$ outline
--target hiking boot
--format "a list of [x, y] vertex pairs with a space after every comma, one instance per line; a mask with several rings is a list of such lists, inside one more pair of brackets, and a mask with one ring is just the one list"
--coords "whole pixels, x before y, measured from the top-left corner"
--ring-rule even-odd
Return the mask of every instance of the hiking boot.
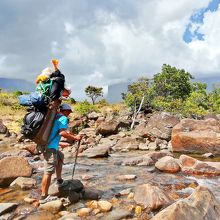
[[44, 196], [41, 196], [40, 200], [39, 201], [40, 204], [44, 204], [48, 202], [56, 200], [58, 198], [55, 196], [48, 195]]
[[68, 185], [68, 181], [62, 180], [64, 179], [59, 179], [59, 181], [58, 179], [56, 183], [59, 189], [60, 188], [61, 188], [67, 185]]

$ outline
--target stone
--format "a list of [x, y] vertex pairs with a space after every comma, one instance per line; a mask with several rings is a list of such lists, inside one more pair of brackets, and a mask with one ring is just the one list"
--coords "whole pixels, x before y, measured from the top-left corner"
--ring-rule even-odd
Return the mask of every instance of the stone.
[[14, 213], [15, 214], [18, 216], [21, 215], [21, 216], [25, 214], [26, 215], [28, 215], [29, 214], [37, 211], [37, 209], [33, 206], [29, 204], [21, 204], [23, 205], [19, 205], [16, 209]]
[[81, 217], [89, 216], [92, 211], [92, 209], [90, 208], [82, 208], [78, 210], [77, 209], [77, 214], [80, 218]]
[[161, 171], [165, 172], [174, 173], [178, 172], [180, 171], [180, 167], [177, 161], [173, 157], [169, 156], [166, 156], [160, 159], [155, 163], [155, 167]]
[[61, 201], [59, 200], [53, 200], [55, 201], [51, 201], [44, 204], [40, 204], [39, 209], [42, 209], [53, 213], [54, 214], [58, 213], [62, 208], [63, 206]]
[[122, 196], [123, 196], [127, 195], [132, 192], [132, 189], [130, 188], [123, 190], [118, 193]]
[[10, 187], [21, 188], [19, 189], [26, 190], [31, 189], [36, 186], [36, 180], [32, 178], [23, 177], [19, 177], [13, 181], [10, 185]]
[[116, 179], [121, 181], [126, 180], [134, 180], [138, 177], [135, 175], [120, 175], [122, 176], [117, 176]]
[[88, 114], [88, 119], [92, 120], [96, 120], [103, 115], [101, 114], [96, 112], [92, 112]]
[[81, 220], [81, 218], [76, 214], [78, 213], [71, 213], [69, 214], [64, 216], [59, 219], [60, 220]]
[[33, 155], [37, 155], [38, 154], [37, 145], [35, 144], [28, 144], [27, 146], [27, 144], [23, 146], [22, 149], [27, 151], [31, 153]]
[[151, 219], [152, 220], [176, 219], [187, 220], [192, 219], [197, 220], [203, 220], [220, 219], [220, 204], [209, 189], [204, 187], [198, 186], [192, 195], [185, 199], [180, 200], [171, 205], [160, 212]]
[[148, 145], [149, 150], [158, 150], [159, 149], [157, 145], [156, 146], [156, 142], [150, 142]]
[[103, 136], [115, 134], [118, 132], [119, 122], [118, 122], [114, 120], [111, 120], [107, 121], [101, 122], [99, 126], [97, 127], [96, 132], [99, 134], [103, 135]]
[[93, 147], [89, 148], [81, 153], [80, 156], [85, 156], [89, 158], [97, 158], [108, 157], [110, 149], [110, 146], [105, 146], [100, 145]]
[[96, 200], [100, 199], [103, 193], [102, 191], [90, 188], [85, 188], [82, 194], [82, 199], [87, 200]]
[[55, 217], [51, 212], [47, 211], [40, 210], [37, 212], [35, 212], [31, 214], [26, 217], [25, 216], [25, 220], [52, 220], [56, 219]]
[[209, 176], [219, 176], [220, 174], [220, 162], [203, 162], [193, 158], [185, 155], [181, 155], [179, 159], [179, 163], [182, 171], [188, 174], [204, 175]]
[[172, 137], [171, 141], [172, 145], [172, 150], [175, 152], [200, 153], [199, 154], [203, 153], [207, 153], [220, 154], [220, 122], [219, 120], [211, 119], [202, 120], [188, 119], [184, 119], [174, 127], [172, 131]]
[[73, 193], [73, 197], [77, 197], [78, 196], [74, 193], [79, 193], [83, 191], [84, 187], [81, 181], [76, 179], [72, 179], [74, 180], [64, 180], [68, 182], [68, 184], [66, 186], [59, 188], [57, 184], [55, 183], [54, 183], [51, 185], [50, 185], [48, 193], [49, 195], [61, 197], [67, 197], [72, 193]]
[[125, 137], [125, 138], [120, 139], [117, 143], [112, 149], [115, 151], [133, 150], [137, 150], [139, 147], [139, 143], [136, 138], [129, 137]]
[[170, 205], [173, 201], [169, 196], [168, 194], [158, 187], [157, 186], [153, 186], [149, 184], [142, 184], [144, 185], [140, 185], [135, 188], [134, 199], [137, 204], [142, 206], [151, 210], [155, 210], [166, 207], [166, 206]]
[[116, 208], [114, 209], [106, 215], [101, 218], [101, 220], [114, 220], [129, 219], [127, 218], [132, 217], [132, 213], [129, 211], [125, 209], [120, 208]]
[[211, 153], [206, 153], [202, 155], [204, 158], [213, 158], [215, 156]]
[[11, 211], [17, 207], [18, 205], [18, 203], [0, 203], [0, 216]]
[[139, 145], [139, 149], [142, 150], [149, 150], [148, 144], [150, 143], [140, 143]]
[[139, 127], [139, 134], [143, 137], [150, 138], [151, 136], [169, 141], [171, 139], [171, 135], [172, 129], [175, 125], [179, 123], [179, 121], [178, 117], [172, 115], [169, 113], [164, 112], [160, 113], [157, 113], [151, 116], [146, 126], [141, 129]]
[[32, 174], [32, 167], [31, 167], [26, 159], [21, 157], [14, 156], [12, 157], [7, 157], [0, 160], [0, 186], [3, 187], [10, 185], [17, 177], [30, 177]]
[[30, 157], [32, 156], [31, 153], [25, 150], [21, 150], [17, 149], [15, 150], [10, 150], [0, 154], [0, 159], [2, 159], [6, 157], [18, 156], [23, 157]]
[[110, 202], [103, 200], [102, 201], [98, 201], [98, 208], [103, 212], [107, 212], [111, 210], [112, 208], [112, 204]]
[[0, 134], [6, 134], [8, 130], [8, 129], [3, 123], [1, 119], [0, 122]]

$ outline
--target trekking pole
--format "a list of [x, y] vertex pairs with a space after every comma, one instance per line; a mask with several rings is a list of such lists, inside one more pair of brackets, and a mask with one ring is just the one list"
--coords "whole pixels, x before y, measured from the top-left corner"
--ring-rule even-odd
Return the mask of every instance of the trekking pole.
[[72, 180], [74, 175], [74, 174], [77, 160], [79, 148], [80, 146], [80, 141], [79, 139], [76, 150], [76, 154], [75, 158], [74, 165], [72, 173]]

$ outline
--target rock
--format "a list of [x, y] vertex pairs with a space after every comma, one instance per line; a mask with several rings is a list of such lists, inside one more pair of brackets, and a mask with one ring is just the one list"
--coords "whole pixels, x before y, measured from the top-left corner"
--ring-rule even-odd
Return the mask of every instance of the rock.
[[138, 205], [142, 205], [145, 208], [147, 208], [151, 210], [156, 210], [160, 208], [165, 207], [171, 204], [173, 201], [165, 192], [158, 187], [157, 186], [153, 186], [149, 184], [144, 184], [136, 187], [134, 195], [134, 199], [135, 201]]
[[116, 179], [121, 181], [126, 180], [133, 180], [137, 178], [137, 176], [135, 175], [120, 175], [122, 176], [117, 176]]
[[173, 128], [172, 135], [172, 141], [171, 139], [172, 147], [173, 151], [178, 152], [199, 153], [199, 154], [203, 153], [207, 153], [220, 154], [220, 122], [219, 120], [211, 119], [201, 120], [187, 119], [183, 119], [182, 121]]
[[149, 145], [149, 141], [145, 143], [140, 143], [139, 145], [139, 149], [142, 150], [149, 150], [148, 143]]
[[61, 216], [65, 216], [70, 214], [70, 212], [68, 211], [60, 211], [58, 214]]
[[80, 134], [82, 134], [86, 136], [87, 137], [96, 137], [96, 132], [94, 128], [84, 128], [86, 129], [82, 129], [79, 133]]
[[143, 162], [143, 156], [139, 156], [135, 157], [129, 158], [123, 160], [122, 165], [129, 166], [134, 166]]
[[61, 209], [63, 206], [61, 201], [59, 200], [54, 200], [56, 201], [51, 201], [44, 204], [40, 204], [39, 209], [42, 209], [53, 213], [54, 214], [58, 213]]
[[29, 204], [25, 204], [23, 205], [19, 205], [16, 209], [14, 213], [17, 216], [21, 215], [22, 216], [27, 215], [36, 211], [38, 210], [33, 206]]
[[108, 157], [110, 149], [110, 146], [105, 146], [99, 145], [97, 146], [96, 146], [92, 148], [90, 148], [86, 150], [82, 153], [81, 152], [80, 156], [85, 156], [89, 158], [95, 158]]
[[31, 204], [36, 201], [36, 199], [27, 197], [25, 197], [24, 200], [25, 202]]
[[103, 193], [102, 191], [90, 188], [85, 188], [82, 194], [82, 199], [87, 200], [96, 200], [100, 199]]
[[25, 158], [13, 156], [14, 157], [7, 157], [0, 160], [0, 186], [4, 187], [9, 185], [18, 177], [30, 177], [32, 174], [32, 168], [28, 163], [28, 162]]
[[169, 156], [166, 156], [160, 159], [156, 162], [155, 167], [161, 171], [172, 173], [174, 173], [179, 172], [180, 168], [180, 167], [177, 161], [173, 157]]
[[25, 145], [21, 148], [24, 150], [25, 150], [29, 152], [33, 155], [37, 155], [38, 154], [38, 150], [37, 149], [36, 144], [27, 144], [29, 145]]
[[3, 124], [2, 120], [0, 120], [0, 134], [6, 134], [8, 131], [7, 127]]
[[104, 136], [108, 135], [115, 134], [118, 132], [119, 122], [118, 122], [114, 120], [109, 120], [111, 121], [106, 121], [99, 123], [101, 124], [97, 127], [96, 131], [97, 133], [102, 135]]
[[48, 190], [49, 195], [61, 197], [65, 197], [69, 196], [72, 191], [73, 193], [73, 197], [74, 197], [77, 195], [73, 192], [79, 193], [80, 191], [81, 193], [84, 188], [84, 187], [81, 181], [75, 179], [71, 180], [64, 180], [69, 182], [68, 183], [66, 186], [59, 188], [58, 187], [56, 183], [52, 184], [49, 188], [49, 192]]
[[11, 211], [17, 207], [18, 205], [18, 203], [0, 203], [0, 216]]
[[202, 155], [204, 158], [213, 158], [215, 156], [211, 153], [206, 153]]
[[95, 200], [91, 200], [93, 201], [88, 202], [87, 206], [92, 209], [98, 209], [98, 202]]
[[88, 119], [92, 120], [96, 120], [100, 117], [102, 117], [102, 114], [96, 112], [92, 112], [88, 114]]
[[123, 196], [127, 195], [132, 192], [132, 189], [130, 188], [127, 189], [123, 190], [119, 193], [122, 197]]
[[18, 156], [23, 157], [30, 157], [32, 156], [31, 153], [25, 150], [21, 150], [17, 149], [18, 150], [10, 150], [1, 154], [0, 155], [0, 159], [2, 159], [6, 157]]
[[35, 213], [31, 214], [26, 217], [25, 216], [25, 220], [52, 220], [56, 219], [54, 215], [50, 212], [49, 211], [45, 211], [41, 210], [43, 211], [33, 212]]
[[199, 186], [190, 197], [178, 201], [168, 207], [160, 212], [155, 216], [151, 219], [154, 220], [176, 219], [187, 220], [191, 219], [198, 220], [220, 219], [220, 204], [209, 189]]
[[175, 125], [179, 123], [179, 119], [177, 117], [165, 112], [161, 112], [163, 113], [157, 113], [155, 114], [151, 117], [150, 118], [145, 128], [140, 129], [140, 127], [138, 133], [143, 137], [150, 138], [148, 137], [154, 136], [152, 137], [163, 139], [168, 141], [171, 139], [171, 135], [172, 129]]
[[21, 190], [26, 190], [31, 189], [36, 186], [36, 180], [32, 178], [23, 177], [19, 177], [13, 181], [10, 185], [10, 187], [15, 187], [15, 188], [17, 187], [23, 189]]
[[107, 212], [111, 210], [112, 208], [112, 204], [110, 202], [103, 200], [102, 201], [98, 201], [98, 208], [103, 212]]
[[67, 215], [66, 215], [59, 219], [60, 220], [81, 220], [80, 216], [79, 218], [77, 214], [78, 213], [71, 213]]
[[92, 211], [92, 209], [90, 208], [82, 208], [78, 210], [77, 209], [77, 214], [80, 218], [81, 217], [89, 216]]
[[158, 145], [157, 147], [156, 142], [150, 142], [148, 145], [149, 150], [159, 150]]
[[139, 145], [139, 143], [136, 139], [136, 138], [129, 137], [125, 137], [125, 138], [120, 139], [117, 143], [112, 149], [115, 151], [133, 150], [134, 150], [138, 149]]
[[179, 159], [179, 163], [183, 172], [190, 174], [202, 175], [213, 176], [219, 176], [220, 174], [220, 162], [203, 162], [195, 159], [191, 157], [185, 155], [181, 155]]
[[113, 210], [106, 215], [101, 218], [101, 220], [117, 220], [126, 219], [130, 217], [132, 217], [132, 213], [129, 211], [125, 209], [117, 208]]

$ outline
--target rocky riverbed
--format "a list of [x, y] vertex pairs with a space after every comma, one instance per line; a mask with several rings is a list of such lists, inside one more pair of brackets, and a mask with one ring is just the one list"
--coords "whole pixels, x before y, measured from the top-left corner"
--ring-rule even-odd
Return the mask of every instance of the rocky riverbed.
[[[74, 176], [74, 180], [71, 180], [75, 153], [77, 144], [69, 143], [69, 147], [62, 150], [65, 156], [65, 164], [63, 168], [63, 178], [70, 181], [67, 189], [58, 190], [53, 183], [50, 189], [50, 194], [58, 196], [56, 200], [41, 206], [37, 203], [40, 193], [40, 186], [43, 169], [42, 157], [36, 154], [35, 145], [14, 135], [4, 134], [0, 144], [0, 186], [0, 219], [122, 219], [211, 219], [220, 219], [220, 158], [218, 154], [220, 148], [218, 144], [218, 136], [220, 132], [220, 124], [217, 118], [208, 118], [201, 121], [183, 121], [167, 113], [154, 114], [150, 116], [140, 116], [133, 131], [129, 131], [130, 121], [129, 116], [122, 115], [117, 118], [105, 116], [93, 112], [86, 119], [87, 126], [80, 131], [84, 134], [84, 139], [80, 147], [80, 151]], [[70, 129], [74, 129], [75, 125], [79, 126], [85, 119], [81, 118], [74, 118]], [[213, 137], [210, 142], [200, 139], [200, 135], [208, 137]], [[183, 139], [190, 145], [185, 147]], [[196, 126], [196, 122], [204, 127]], [[181, 146], [180, 152], [177, 146]], [[201, 143], [203, 143], [199, 152]]]

